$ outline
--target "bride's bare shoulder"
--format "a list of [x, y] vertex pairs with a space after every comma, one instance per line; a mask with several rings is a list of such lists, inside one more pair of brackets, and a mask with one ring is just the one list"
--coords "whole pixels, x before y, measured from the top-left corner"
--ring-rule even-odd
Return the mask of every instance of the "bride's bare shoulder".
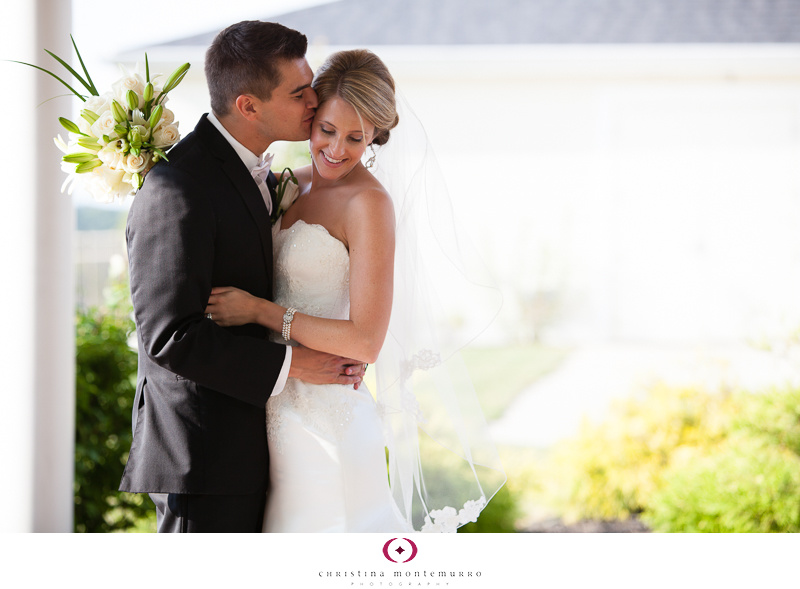
[[353, 192], [348, 204], [348, 209], [357, 216], [374, 221], [385, 222], [392, 226], [394, 221], [394, 206], [391, 197], [382, 185], [377, 180], [373, 179], [359, 183], [358, 187]]

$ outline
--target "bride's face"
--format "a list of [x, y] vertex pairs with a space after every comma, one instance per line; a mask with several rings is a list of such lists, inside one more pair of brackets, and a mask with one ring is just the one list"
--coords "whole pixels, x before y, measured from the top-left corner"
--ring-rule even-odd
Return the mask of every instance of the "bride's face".
[[319, 105], [312, 127], [310, 142], [310, 150], [316, 172], [322, 177], [329, 180], [336, 180], [344, 177], [361, 163], [361, 158], [374, 135], [374, 126], [365, 120], [360, 119], [354, 108], [339, 97], [334, 97]]

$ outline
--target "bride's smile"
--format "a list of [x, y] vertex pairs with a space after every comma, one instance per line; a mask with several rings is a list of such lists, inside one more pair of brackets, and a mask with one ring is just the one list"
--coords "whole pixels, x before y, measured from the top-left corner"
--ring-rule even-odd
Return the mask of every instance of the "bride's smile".
[[322, 153], [322, 154], [325, 158], [327, 162], [333, 165], [341, 164], [344, 160], [343, 159], [339, 160], [335, 160], [329, 157], [323, 152]]
[[374, 126], [358, 114], [352, 106], [338, 97], [333, 97], [319, 107], [312, 129], [310, 145], [315, 174], [327, 180], [338, 180], [348, 175], [356, 166], [361, 165], [361, 159], [369, 142], [374, 135]]

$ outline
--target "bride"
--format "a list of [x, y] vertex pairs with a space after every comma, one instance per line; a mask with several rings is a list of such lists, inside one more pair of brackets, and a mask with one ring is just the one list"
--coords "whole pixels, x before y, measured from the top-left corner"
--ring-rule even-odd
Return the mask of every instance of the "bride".
[[[369, 532], [452, 531], [476, 517], [505, 479], [494, 449], [485, 434], [485, 422], [458, 357], [439, 336], [426, 291], [434, 287], [418, 254], [436, 249], [424, 241], [413, 211], [430, 210], [431, 186], [418, 184], [432, 162], [422, 149], [428, 144], [408, 145], [408, 133], [395, 140], [392, 129], [413, 129], [414, 115], [399, 116], [393, 78], [381, 60], [366, 49], [336, 52], [319, 68], [312, 85], [320, 100], [310, 137], [311, 165], [295, 171], [300, 187], [299, 197], [274, 227], [275, 302], [264, 300], [232, 287], [214, 288], [206, 310], [222, 326], [257, 323], [272, 329], [280, 340], [376, 365], [376, 398], [364, 386], [314, 385], [290, 378], [283, 392], [268, 401], [267, 412], [271, 486], [265, 515], [264, 532]], [[365, 165], [361, 160], [369, 148], [372, 154]], [[381, 149], [376, 167], [375, 145]]]

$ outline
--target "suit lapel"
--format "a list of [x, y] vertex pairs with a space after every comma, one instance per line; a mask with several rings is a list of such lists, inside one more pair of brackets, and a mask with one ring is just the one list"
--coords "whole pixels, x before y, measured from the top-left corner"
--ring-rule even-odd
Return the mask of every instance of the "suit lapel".
[[[271, 221], [262, 196], [261, 192], [241, 159], [228, 142], [208, 120], [204, 114], [196, 128], [196, 132], [205, 142], [211, 151], [221, 162], [222, 170], [230, 181], [238, 195], [243, 201], [256, 224], [260, 236], [265, 265], [268, 271], [268, 277], [272, 278], [272, 240]], [[273, 199], [274, 204], [274, 191], [270, 189]]]

